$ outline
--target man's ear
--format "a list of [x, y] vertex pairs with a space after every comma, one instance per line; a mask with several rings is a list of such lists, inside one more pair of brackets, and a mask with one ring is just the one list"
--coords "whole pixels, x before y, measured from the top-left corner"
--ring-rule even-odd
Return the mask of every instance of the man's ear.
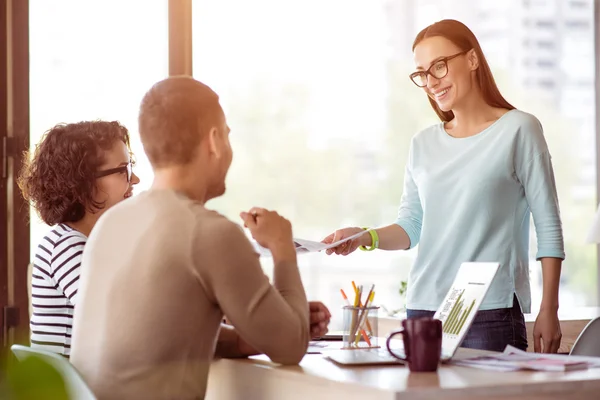
[[212, 127], [209, 132], [207, 137], [208, 141], [209, 150], [210, 154], [215, 156], [218, 160], [220, 158], [221, 154], [219, 143], [220, 138], [219, 137], [219, 133], [216, 127]]
[[479, 65], [479, 58], [475, 50], [476, 49], [472, 49], [467, 53], [467, 57], [471, 71], [474, 71], [478, 69]]

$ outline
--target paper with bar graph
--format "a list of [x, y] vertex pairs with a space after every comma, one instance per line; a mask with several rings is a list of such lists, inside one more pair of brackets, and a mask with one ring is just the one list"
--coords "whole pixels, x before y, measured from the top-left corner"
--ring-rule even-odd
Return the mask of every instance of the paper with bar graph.
[[448, 292], [442, 304], [438, 309], [434, 317], [442, 321], [443, 341], [443, 347], [447, 350], [453, 350], [459, 346], [472, 322], [475, 315], [480, 306], [499, 267], [499, 263], [477, 262], [468, 262], [461, 265], [450, 290]]

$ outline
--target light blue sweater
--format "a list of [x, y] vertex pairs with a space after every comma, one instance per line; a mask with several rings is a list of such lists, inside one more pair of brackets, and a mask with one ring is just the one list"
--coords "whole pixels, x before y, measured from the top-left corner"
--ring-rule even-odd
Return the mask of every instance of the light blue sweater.
[[511, 110], [479, 134], [465, 138], [454, 138], [447, 134], [441, 123], [424, 130], [412, 139], [405, 175], [404, 189], [396, 223], [406, 231], [413, 247], [420, 243], [416, 260], [410, 271], [408, 283], [407, 304], [408, 309], [436, 310], [444, 299], [462, 262], [473, 261], [499, 262], [501, 266], [480, 309], [489, 309], [513, 307], [513, 292], [517, 295], [523, 312], [529, 313], [531, 306], [529, 274], [529, 220], [532, 213], [538, 241], [537, 258], [552, 257], [564, 259], [565, 255], [558, 201], [551, 159], [540, 122], [534, 116], [518, 110]]

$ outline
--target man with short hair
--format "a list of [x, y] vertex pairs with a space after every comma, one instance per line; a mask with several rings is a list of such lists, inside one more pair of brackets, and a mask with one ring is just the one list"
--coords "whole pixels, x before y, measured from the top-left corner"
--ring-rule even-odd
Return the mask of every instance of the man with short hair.
[[[256, 241], [271, 251], [274, 263], [273, 286], [262, 271], [257, 254], [240, 227], [219, 214], [204, 207], [206, 201], [224, 194], [226, 175], [232, 160], [228, 126], [217, 95], [207, 86], [189, 77], [172, 77], [155, 84], [143, 98], [139, 116], [139, 129], [143, 145], [154, 170], [155, 178], [151, 189], [110, 209], [92, 231], [84, 252], [78, 306], [75, 312], [71, 360], [100, 399], [112, 398], [193, 399], [204, 397], [210, 363], [213, 357], [238, 357], [262, 352], [279, 364], [296, 364], [304, 357], [310, 337], [309, 309], [298, 269], [290, 222], [275, 212], [256, 207], [240, 215]], [[324, 333], [330, 312], [320, 303], [313, 303], [316, 334]], [[224, 314], [234, 327], [220, 325]]]

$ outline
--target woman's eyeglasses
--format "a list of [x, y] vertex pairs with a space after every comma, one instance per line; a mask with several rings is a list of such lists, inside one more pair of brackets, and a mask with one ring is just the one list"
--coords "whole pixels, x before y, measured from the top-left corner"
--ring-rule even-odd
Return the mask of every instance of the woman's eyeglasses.
[[132, 171], [132, 167], [133, 163], [129, 162], [127, 165], [114, 168], [97, 172], [96, 177], [97, 178], [119, 173], [126, 173], [127, 175], [127, 182], [131, 184]]
[[467, 53], [469, 51], [464, 51], [448, 57], [442, 58], [433, 63], [426, 71], [418, 71], [411, 74], [409, 76], [412, 82], [419, 87], [423, 87], [427, 86], [428, 80], [428, 74], [438, 79], [444, 78], [448, 73], [448, 61]]

